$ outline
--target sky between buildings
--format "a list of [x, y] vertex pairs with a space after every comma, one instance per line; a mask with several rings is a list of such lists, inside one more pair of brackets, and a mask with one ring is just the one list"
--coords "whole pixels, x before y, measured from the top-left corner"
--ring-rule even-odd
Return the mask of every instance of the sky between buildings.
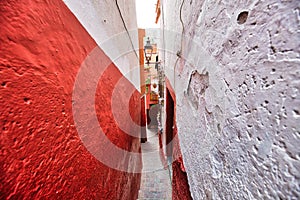
[[158, 24], [155, 24], [156, 15], [155, 10], [156, 12], [156, 6], [157, 0], [136, 0], [136, 4], [137, 22], [138, 28], [144, 28], [142, 29], [151, 28], [159, 28], [159, 21]]

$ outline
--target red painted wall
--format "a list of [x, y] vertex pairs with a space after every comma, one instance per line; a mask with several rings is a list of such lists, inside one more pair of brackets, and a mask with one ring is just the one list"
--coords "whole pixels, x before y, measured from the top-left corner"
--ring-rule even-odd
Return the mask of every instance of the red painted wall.
[[177, 158], [173, 161], [172, 166], [173, 173], [172, 176], [172, 199], [175, 200], [192, 200], [191, 193], [190, 193], [188, 181], [187, 176], [182, 158], [182, 156], [180, 148], [179, 141], [177, 133], [177, 128], [175, 128], [173, 133], [175, 138], [173, 140], [173, 158]]
[[[172, 158], [173, 156], [172, 169], [173, 172], [172, 177], [172, 200], [192, 200], [191, 194], [189, 190], [189, 186], [186, 172], [185, 171], [184, 164], [182, 158], [179, 141], [177, 128], [176, 123], [176, 96], [174, 91], [168, 79], [166, 79], [166, 110], [167, 114], [166, 125], [165, 130], [169, 132], [169, 137], [167, 137], [167, 144], [170, 142], [172, 143], [167, 151], [167, 154], [169, 157], [172, 151]], [[171, 119], [170, 116], [174, 116]]]
[[[20, 1], [2, 0], [0, 4], [0, 111], [0, 182], [0, 199], [136, 199], [138, 192], [141, 174], [133, 174], [112, 169], [104, 165], [92, 156], [83, 145], [77, 133], [72, 115], [72, 91], [75, 78], [81, 63], [90, 51], [95, 48], [96, 44], [61, 0], [42, 1], [24, 0]], [[112, 64], [104, 73], [103, 78], [106, 82], [106, 87], [97, 90], [96, 98], [97, 108], [97, 115], [100, 119], [104, 113], [109, 113], [109, 95], [117, 81], [123, 76]], [[117, 124], [113, 122], [105, 125], [107, 130], [106, 134], [114, 143], [124, 149], [136, 152], [140, 151], [139, 139], [127, 135], [117, 128]], [[130, 101], [130, 113], [135, 122], [139, 123], [139, 94], [136, 90]], [[103, 52], [99, 56], [104, 59], [108, 59]], [[107, 121], [113, 121], [111, 116], [105, 116]]]
[[181, 168], [182, 163], [179, 161], [177, 160], [172, 163], [173, 174], [172, 185], [172, 199], [175, 200], [192, 200], [191, 193], [190, 195], [189, 187], [186, 174]]

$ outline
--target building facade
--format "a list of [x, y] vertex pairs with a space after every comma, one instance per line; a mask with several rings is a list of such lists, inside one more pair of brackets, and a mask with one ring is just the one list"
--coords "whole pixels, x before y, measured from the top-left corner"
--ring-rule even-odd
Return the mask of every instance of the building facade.
[[[167, 82], [167, 91], [172, 97], [171, 105], [167, 105], [167, 117], [169, 108], [174, 101], [174, 109], [169, 113], [174, 113], [174, 118], [165, 121], [173, 126], [173, 133], [177, 132], [182, 158], [182, 171], [186, 171], [192, 199], [298, 199], [300, 194], [299, 187], [299, 140], [299, 69], [300, 48], [299, 37], [299, 2], [295, 0], [287, 1], [215, 1], [201, 0], [197, 1], [173, 0], [160, 0], [162, 30], [161, 37], [162, 52]], [[185, 185], [184, 181], [175, 182], [172, 186]], [[173, 153], [173, 161], [181, 157]], [[184, 198], [184, 193], [176, 196]]]

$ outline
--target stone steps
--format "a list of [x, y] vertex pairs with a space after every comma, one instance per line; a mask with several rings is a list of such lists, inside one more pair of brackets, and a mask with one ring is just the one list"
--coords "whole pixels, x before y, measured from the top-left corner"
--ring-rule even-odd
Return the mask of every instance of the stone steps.
[[140, 189], [139, 194], [139, 200], [155, 199], [164, 200], [169, 200], [171, 199], [171, 195], [170, 180], [168, 176], [168, 170], [161, 170], [163, 171], [156, 172], [146, 173], [142, 175], [142, 180]]

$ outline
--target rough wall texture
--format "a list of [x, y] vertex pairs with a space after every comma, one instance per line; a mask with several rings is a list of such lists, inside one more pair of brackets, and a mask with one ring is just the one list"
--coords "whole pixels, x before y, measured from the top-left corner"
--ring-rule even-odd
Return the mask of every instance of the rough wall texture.
[[[299, 199], [300, 195], [300, 160], [299, 138], [300, 134], [299, 107], [300, 103], [299, 96], [300, 65], [299, 0], [242, 1], [176, 0], [178, 1], [165, 0], [162, 4], [162, 12], [164, 31], [163, 44], [167, 51], [164, 56], [166, 73], [176, 93], [177, 103], [177, 122], [179, 139], [192, 196], [195, 199]], [[172, 31], [171, 36], [167, 37], [168, 31]], [[182, 31], [186, 36], [181, 37]]]
[[190, 200], [192, 199], [190, 191], [186, 172], [182, 158], [177, 132], [177, 128], [175, 128], [173, 132], [174, 137], [173, 142], [173, 157], [174, 159], [172, 163], [172, 199], [175, 200]]
[[175, 200], [190, 200], [192, 199], [187, 179], [187, 175], [185, 171], [183, 171], [181, 167], [182, 165], [183, 164], [179, 161], [177, 160], [172, 163], [172, 174], [173, 172], [172, 179], [172, 199]]
[[[6, 0], [0, 2], [0, 22], [1, 26], [0, 35], [0, 109], [0, 153], [0, 199], [136, 199], [141, 175], [117, 171], [104, 165], [96, 159], [86, 150], [77, 133], [72, 115], [72, 91], [76, 75], [81, 64], [85, 58], [97, 45], [61, 0], [46, 1], [10, 1]], [[139, 139], [127, 135], [121, 131], [113, 121], [110, 111], [110, 100], [108, 94], [112, 93], [115, 84], [123, 76], [115, 65], [111, 64], [103, 75], [102, 80], [99, 84], [96, 96], [96, 107], [97, 115], [106, 131], [107, 136], [118, 146], [129, 151], [140, 152]], [[138, 123], [140, 115], [139, 110], [139, 93], [135, 90], [130, 101], [130, 112], [132, 119]], [[100, 50], [98, 57], [109, 62], [108, 57]], [[124, 85], [125, 88], [133, 88], [128, 80]], [[91, 114], [88, 110], [85, 117], [88, 121]], [[133, 164], [139, 166], [140, 160]], [[104, 116], [107, 122], [103, 124]], [[123, 158], [127, 161], [131, 158]]]

